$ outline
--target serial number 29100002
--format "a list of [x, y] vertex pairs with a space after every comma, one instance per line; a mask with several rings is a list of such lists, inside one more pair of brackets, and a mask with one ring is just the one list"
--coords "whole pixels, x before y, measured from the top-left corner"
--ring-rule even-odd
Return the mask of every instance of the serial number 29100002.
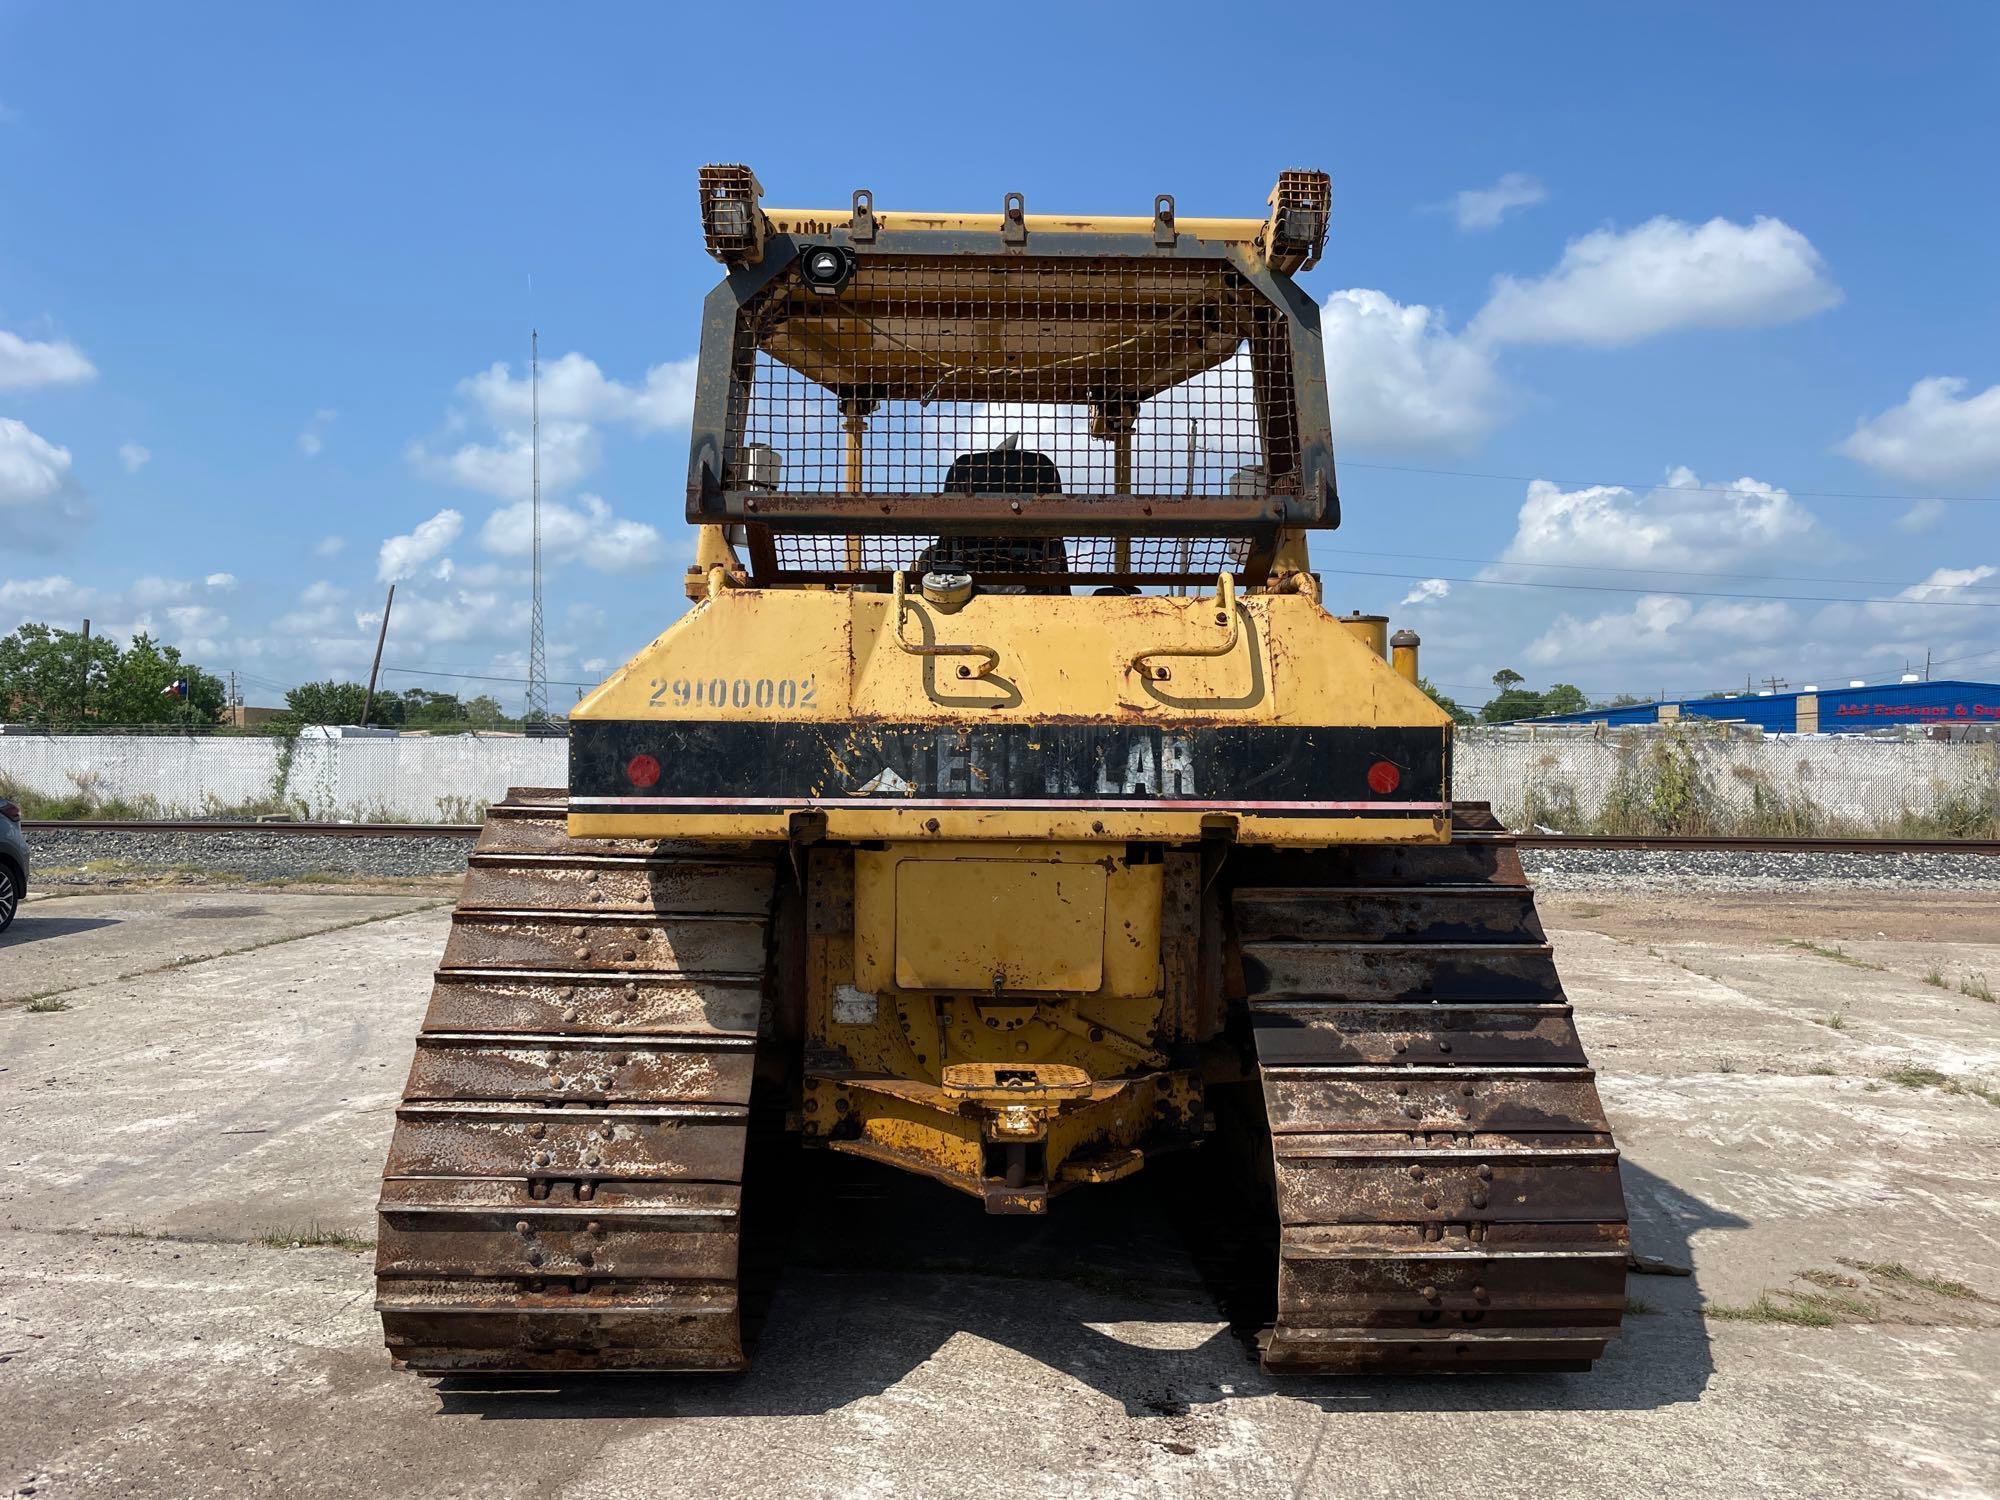
[[693, 708], [778, 709], [810, 708], [815, 705], [816, 679], [754, 678], [716, 676], [707, 678], [652, 679], [649, 705], [655, 707]]

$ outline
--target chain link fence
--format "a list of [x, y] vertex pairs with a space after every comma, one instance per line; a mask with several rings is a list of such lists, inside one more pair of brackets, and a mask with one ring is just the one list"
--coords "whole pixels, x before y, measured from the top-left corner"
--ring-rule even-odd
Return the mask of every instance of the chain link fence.
[[[1459, 800], [1486, 801], [1509, 826], [1579, 833], [1763, 834], [2000, 838], [2000, 743], [1919, 737], [1764, 736], [1740, 726], [1685, 723], [1609, 730], [1591, 726], [1460, 728], [1455, 736], [1452, 791]], [[358, 735], [311, 729], [294, 738], [230, 736], [0, 734], [0, 795], [15, 797], [35, 816], [210, 818], [277, 816], [335, 821], [472, 822], [510, 786], [562, 786], [567, 780], [567, 741], [502, 735]]]

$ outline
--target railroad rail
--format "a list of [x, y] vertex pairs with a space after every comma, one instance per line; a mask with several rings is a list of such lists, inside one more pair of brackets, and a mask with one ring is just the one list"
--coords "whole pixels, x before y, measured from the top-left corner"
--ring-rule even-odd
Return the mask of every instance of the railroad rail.
[[[2000, 856], [2000, 839], [1814, 837], [1782, 835], [1721, 836], [1699, 835], [1592, 835], [1530, 831], [1511, 834], [1518, 848], [1591, 851], [1620, 850], [1672, 852], [1770, 853], [1961, 854]], [[442, 824], [226, 820], [25, 820], [24, 829], [130, 833], [241, 833], [349, 837], [475, 837], [481, 829], [478, 824]], [[1457, 838], [1474, 841], [1501, 835], [1461, 834]]]

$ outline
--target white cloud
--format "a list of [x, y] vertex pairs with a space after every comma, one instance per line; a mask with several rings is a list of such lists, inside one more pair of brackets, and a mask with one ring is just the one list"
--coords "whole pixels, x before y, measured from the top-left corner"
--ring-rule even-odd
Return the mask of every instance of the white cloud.
[[1923, 533], [1934, 529], [1944, 518], [1947, 508], [1942, 500], [1933, 498], [1917, 501], [1894, 523], [1902, 530], [1914, 533]]
[[[495, 443], [466, 442], [448, 454], [435, 454], [420, 442], [409, 445], [408, 458], [426, 476], [508, 500], [527, 499], [532, 492], [533, 450], [529, 432], [507, 432]], [[541, 479], [544, 496], [563, 492], [594, 470], [601, 460], [602, 444], [597, 431], [586, 422], [544, 421], [541, 428]]]
[[[1596, 486], [1568, 492], [1549, 480], [1532, 481], [1518, 515], [1515, 534], [1502, 555], [1503, 562], [1707, 572], [1771, 558], [1791, 558], [1825, 549], [1825, 539], [1814, 517], [1782, 489], [1746, 476], [1722, 485], [1706, 485], [1686, 467], [1672, 469], [1665, 484], [1643, 495], [1621, 487]], [[1488, 577], [1520, 576], [1490, 569]]]
[[[1968, 590], [1995, 576], [2000, 570], [1990, 565], [1978, 565], [1970, 568], [1938, 567], [1924, 580], [1899, 591], [1898, 598], [1929, 602], [1966, 599]], [[1871, 606], [1878, 610], [1891, 608], [1885, 605]]]
[[1618, 346], [1677, 329], [1760, 326], [1797, 320], [1835, 305], [1841, 298], [1819, 254], [1806, 237], [1780, 220], [1760, 216], [1747, 225], [1716, 218], [1699, 225], [1660, 216], [1625, 232], [1605, 228], [1569, 242], [1556, 269], [1537, 279], [1496, 278], [1490, 299], [1471, 326], [1471, 335], [1488, 342], [1557, 343]]
[[35, 506], [52, 500], [69, 487], [72, 456], [67, 449], [48, 442], [18, 419], [0, 417], [0, 506]]
[[307, 459], [315, 458], [323, 451], [325, 434], [328, 427], [337, 417], [337, 411], [330, 408], [321, 408], [316, 411], [306, 426], [298, 435], [296, 441], [300, 451]]
[[[576, 506], [546, 501], [542, 504], [542, 531], [544, 558], [551, 561], [576, 560], [604, 572], [637, 572], [658, 565], [666, 549], [660, 532], [648, 523], [615, 516], [609, 505], [596, 494], [579, 494]], [[489, 551], [504, 557], [529, 557], [532, 550], [532, 506], [524, 500], [492, 512], [482, 528], [481, 542]]]
[[192, 585], [184, 580], [147, 576], [136, 579], [127, 593], [128, 600], [140, 609], [148, 609], [160, 605], [189, 599], [193, 591]]
[[385, 582], [395, 582], [409, 578], [419, 569], [441, 555], [463, 531], [463, 515], [455, 509], [443, 509], [408, 533], [386, 539], [380, 546], [378, 557], [378, 580]]
[[[399, 591], [389, 628], [390, 641], [426, 645], [460, 645], [468, 643], [490, 643], [518, 637], [526, 639], [529, 604], [524, 595], [487, 590], [459, 588], [436, 594], [416, 589]], [[369, 632], [380, 626], [380, 605], [355, 613], [356, 628]]]
[[1441, 578], [1429, 578], [1417, 582], [1399, 602], [1399, 607], [1410, 607], [1447, 599], [1451, 591], [1451, 581]]
[[[597, 363], [574, 351], [542, 366], [539, 394], [542, 421], [613, 422], [628, 424], [643, 432], [685, 426], [692, 414], [697, 363], [696, 358], [654, 365], [639, 385], [628, 385], [604, 375]], [[507, 363], [499, 362], [460, 383], [458, 393], [474, 404], [494, 427], [504, 430], [524, 426], [530, 421], [534, 391], [527, 371], [516, 377]]]
[[1458, 227], [1462, 232], [1495, 228], [1510, 212], [1546, 201], [1549, 192], [1539, 180], [1525, 173], [1507, 172], [1490, 188], [1461, 191], [1455, 195], [1452, 205]]
[[[595, 362], [574, 351], [543, 366], [540, 383], [541, 480], [544, 496], [564, 492], [596, 469], [602, 458], [601, 424], [619, 424], [641, 434], [685, 426], [691, 417], [697, 361], [693, 358], [652, 366], [641, 383], [627, 384], [605, 375]], [[531, 492], [533, 395], [529, 374], [500, 361], [459, 383], [457, 396], [491, 429], [492, 437], [464, 442], [444, 452], [423, 441], [411, 442], [405, 454], [410, 463], [429, 477], [512, 501], [526, 499]], [[453, 432], [468, 425], [464, 408], [449, 413], [444, 430]]]
[[235, 575], [225, 572], [215, 572], [206, 576], [204, 583], [206, 588], [215, 592], [231, 592], [236, 588], [238, 581]]
[[1668, 662], [1684, 673], [1693, 664], [1711, 671], [1718, 661], [1734, 661], [1736, 651], [1745, 645], [1764, 650], [1798, 636], [1798, 622], [1790, 605], [1771, 601], [1693, 600], [1670, 594], [1645, 595], [1628, 607], [1583, 620], [1565, 612], [1524, 650], [1524, 658], [1535, 665], [1558, 668], [1557, 676], [1571, 676], [1573, 668], [1605, 665], [1628, 669]]
[[0, 330], [0, 390], [25, 390], [50, 385], [79, 383], [93, 378], [97, 372], [91, 362], [72, 344], [66, 341], [40, 342], [28, 340], [5, 330]]
[[325, 580], [318, 580], [307, 587], [300, 595], [301, 602], [309, 606], [318, 606], [345, 601], [348, 591]]
[[1863, 422], [1835, 450], [1876, 470], [1913, 483], [1954, 484], [1976, 482], [2000, 476], [2000, 383], [1967, 397], [1968, 382], [1964, 378], [1936, 376], [1916, 381], [1905, 402]]
[[343, 551], [347, 544], [343, 536], [329, 535], [316, 542], [312, 550], [315, 556], [323, 558], [331, 558]]
[[119, 459], [128, 473], [136, 473], [149, 462], [152, 456], [150, 450], [139, 444], [128, 442], [120, 445], [117, 451]]
[[1420, 304], [1403, 305], [1377, 290], [1353, 288], [1335, 292], [1327, 301], [1322, 318], [1331, 418], [1337, 445], [1369, 450], [1463, 449], [1482, 439], [1501, 420], [1507, 401], [1489, 352], [1471, 341], [1449, 331], [1440, 312]]
[[52, 622], [79, 617], [94, 607], [103, 596], [94, 588], [77, 584], [65, 575], [51, 575], [38, 579], [8, 580], [0, 583], [0, 610], [11, 612], [12, 620], [8, 628], [27, 620], [42, 620]]

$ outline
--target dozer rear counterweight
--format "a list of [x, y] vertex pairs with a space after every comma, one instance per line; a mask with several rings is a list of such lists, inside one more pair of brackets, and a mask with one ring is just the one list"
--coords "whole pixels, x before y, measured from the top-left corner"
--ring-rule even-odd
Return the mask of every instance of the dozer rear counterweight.
[[762, 1142], [782, 1138], [915, 1173], [1003, 1214], [1036, 1214], [1174, 1155], [1208, 1163], [1216, 1214], [1229, 1204], [1270, 1370], [1583, 1368], [1621, 1318], [1627, 1229], [1614, 1144], [1512, 841], [1485, 810], [1450, 801], [1451, 721], [1418, 685], [1416, 637], [1323, 608], [1308, 540], [1340, 519], [1316, 304], [1294, 282], [1323, 252], [1331, 194], [1323, 174], [1283, 173], [1260, 219], [1182, 219], [1164, 194], [1147, 217], [1034, 215], [1015, 193], [993, 214], [771, 208], [746, 167], [709, 167], [700, 176], [703, 236], [730, 273], [706, 303], [685, 498], [697, 541], [687, 612], [570, 713], [570, 784], [496, 805], [471, 863], [389, 1151], [378, 1256], [378, 1303], [394, 1357], [422, 1370], [734, 1369], [744, 1364], [743, 1276]]

